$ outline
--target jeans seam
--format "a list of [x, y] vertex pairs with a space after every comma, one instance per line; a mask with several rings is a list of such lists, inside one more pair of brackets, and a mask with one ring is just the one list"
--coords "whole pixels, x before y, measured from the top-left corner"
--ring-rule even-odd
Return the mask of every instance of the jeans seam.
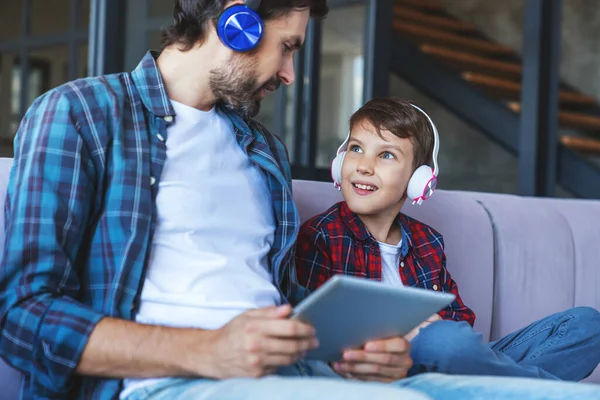
[[[530, 333], [526, 336], [517, 341], [514, 342], [507, 347], [502, 350], [501, 353], [507, 352], [513, 348], [520, 345], [524, 342], [541, 333], [546, 330], [554, 328], [552, 324], [543, 327], [535, 331]], [[567, 328], [564, 325], [565, 323], [570, 321], [574, 317], [570, 315], [567, 318], [559, 323], [559, 332], [560, 332]], [[559, 337], [563, 338], [564, 334]]]
[[558, 333], [551, 339], [542, 347], [537, 350], [536, 352], [525, 358], [522, 361], [535, 359], [542, 354], [549, 348], [555, 345], [556, 341], [563, 339], [565, 335], [567, 330], [567, 325], [561, 324], [558, 329]]

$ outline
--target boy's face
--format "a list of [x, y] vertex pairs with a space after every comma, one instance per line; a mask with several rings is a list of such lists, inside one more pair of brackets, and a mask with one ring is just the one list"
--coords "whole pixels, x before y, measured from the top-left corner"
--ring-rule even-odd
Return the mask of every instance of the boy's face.
[[379, 136], [376, 129], [368, 121], [357, 124], [352, 130], [342, 168], [342, 177], [341, 188], [343, 196], [351, 210], [358, 215], [380, 218], [385, 217], [395, 218], [405, 201], [408, 182], [413, 172], [413, 145], [410, 139], [402, 139], [386, 130], [380, 130], [383, 138]]

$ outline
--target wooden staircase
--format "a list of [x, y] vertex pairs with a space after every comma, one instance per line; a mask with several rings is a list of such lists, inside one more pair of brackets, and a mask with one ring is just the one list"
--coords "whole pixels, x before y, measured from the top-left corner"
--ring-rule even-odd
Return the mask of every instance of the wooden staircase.
[[[444, 65], [453, 70], [465, 81], [477, 87], [515, 113], [521, 113], [520, 103], [522, 66], [517, 62], [513, 61], [515, 53], [511, 48], [479, 37], [477, 27], [448, 15], [442, 6], [434, 0], [396, 0], [394, 7], [394, 17], [393, 28], [400, 37], [418, 47], [421, 52], [434, 58]], [[571, 133], [560, 133], [560, 143], [579, 152], [594, 155], [600, 155], [600, 116], [592, 110], [600, 108], [596, 98], [576, 91], [559, 88], [559, 126], [569, 131], [576, 130], [579, 135]]]

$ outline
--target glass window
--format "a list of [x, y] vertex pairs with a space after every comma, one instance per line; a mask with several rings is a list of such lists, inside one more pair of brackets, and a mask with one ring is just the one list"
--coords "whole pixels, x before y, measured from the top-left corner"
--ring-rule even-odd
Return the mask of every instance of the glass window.
[[81, 10], [80, 19], [78, 23], [78, 28], [81, 29], [86, 29], [89, 27], [90, 5], [90, 0], [81, 0], [82, 4], [81, 5]]
[[0, 41], [4, 41], [18, 38], [20, 36], [21, 26], [21, 16], [22, 0], [5, 0], [0, 2]]
[[51, 1], [45, 0], [31, 0], [31, 36], [62, 33], [68, 31], [70, 26], [70, 8], [71, 0], [55, 0]]
[[171, 17], [173, 14], [173, 1], [165, 0], [149, 0], [149, 17]]
[[363, 56], [365, 5], [358, 5], [353, 7], [333, 8], [323, 22], [322, 29], [322, 46], [320, 80], [318, 133], [316, 167], [329, 167], [337, 149], [347, 134], [349, 117], [362, 104], [363, 88]]
[[79, 46], [78, 51], [78, 55], [77, 66], [76, 77], [79, 78], [88, 77], [88, 44], [86, 43]]
[[518, 168], [517, 157], [457, 117], [440, 104], [434, 101], [395, 75], [391, 75], [390, 95], [408, 99], [420, 106], [427, 112], [437, 127], [440, 139], [440, 144], [438, 160], [440, 170], [439, 175], [439, 189], [477, 191], [516, 194], [518, 190]]
[[[13, 65], [18, 56], [13, 53], [0, 54], [0, 150], [3, 150], [7, 145], [11, 146], [13, 135], [14, 137], [13, 111], [16, 105], [18, 111], [18, 99], [15, 105], [15, 92], [13, 72]], [[0, 157], [5, 155], [0, 151]], [[16, 97], [18, 98], [18, 91]]]

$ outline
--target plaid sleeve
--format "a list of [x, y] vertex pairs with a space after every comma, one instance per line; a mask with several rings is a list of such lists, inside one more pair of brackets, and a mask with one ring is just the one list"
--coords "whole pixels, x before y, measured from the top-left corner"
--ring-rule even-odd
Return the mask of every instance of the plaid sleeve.
[[298, 284], [307, 289], [307, 295], [314, 291], [328, 280], [331, 276], [331, 263], [329, 253], [330, 248], [327, 242], [326, 237], [320, 230], [308, 224], [304, 224], [300, 230], [296, 245], [295, 260], [295, 266]]
[[[444, 293], [445, 292], [453, 293], [456, 297], [454, 301], [446, 308], [439, 313], [440, 317], [447, 320], [464, 321], [468, 322], [472, 327], [475, 320], [475, 314], [470, 308], [465, 305], [460, 296], [456, 282], [452, 278], [446, 267], [446, 255], [443, 251], [440, 275], [440, 280], [442, 284]], [[442, 241], [442, 249], [443, 247], [443, 239]]]
[[5, 209], [5, 240], [0, 267], [0, 355], [16, 368], [27, 373], [34, 388], [41, 393], [67, 393], [69, 381], [78, 363], [89, 336], [102, 315], [77, 301], [80, 284], [77, 257], [94, 199], [94, 174], [88, 152], [72, 118], [70, 101], [57, 91], [52, 91], [35, 101], [20, 125], [15, 141], [15, 155], [9, 181]]

